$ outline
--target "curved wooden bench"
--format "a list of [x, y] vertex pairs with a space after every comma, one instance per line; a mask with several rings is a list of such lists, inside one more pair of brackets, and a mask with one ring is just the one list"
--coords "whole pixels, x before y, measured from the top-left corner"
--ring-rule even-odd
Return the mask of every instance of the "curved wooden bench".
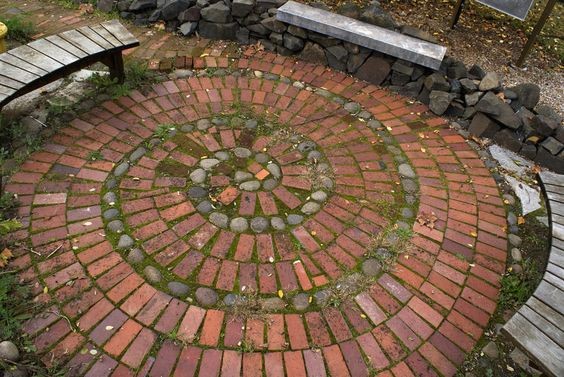
[[83, 27], [40, 39], [0, 54], [0, 109], [9, 102], [16, 98], [76, 71], [100, 61], [109, 67], [111, 77], [123, 82], [124, 74], [122, 51], [139, 45], [139, 41], [117, 20], [112, 20], [96, 25]]
[[544, 372], [551, 376], [557, 377], [564, 376], [564, 175], [547, 172], [541, 172], [538, 177], [546, 198], [549, 217], [549, 225], [551, 230], [550, 251], [547, 267], [541, 282], [533, 294], [529, 299], [505, 325], [503, 329], [524, 352], [535, 361]]

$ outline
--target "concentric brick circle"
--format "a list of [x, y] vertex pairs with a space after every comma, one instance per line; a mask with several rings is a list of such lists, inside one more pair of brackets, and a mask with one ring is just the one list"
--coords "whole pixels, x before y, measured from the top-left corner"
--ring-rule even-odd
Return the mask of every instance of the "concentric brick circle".
[[[32, 283], [37, 301], [47, 303], [49, 309], [27, 322], [26, 328], [46, 364], [63, 363], [77, 376], [283, 375], [337, 376], [394, 375], [453, 375], [482, 333], [494, 311], [506, 255], [505, 210], [494, 180], [466, 141], [443, 125], [444, 121], [390, 93], [325, 68], [269, 54], [261, 54], [249, 60], [196, 59], [195, 67], [222, 66], [230, 71], [224, 76], [206, 75], [156, 84], [146, 93], [137, 92], [100, 105], [71, 122], [23, 164], [21, 171], [13, 175], [6, 190], [18, 193], [25, 228], [13, 235], [30, 246], [17, 251], [13, 267], [21, 269], [21, 279]], [[260, 302], [243, 313], [230, 306], [235, 297]], [[374, 261], [382, 264], [394, 249], [398, 253], [390, 268], [374, 268]], [[272, 218], [279, 217], [285, 227], [274, 228]], [[277, 171], [281, 174], [265, 187], [264, 182]], [[91, 160], [92, 151], [99, 151], [103, 158]], [[302, 216], [301, 221], [288, 221], [288, 215]]]

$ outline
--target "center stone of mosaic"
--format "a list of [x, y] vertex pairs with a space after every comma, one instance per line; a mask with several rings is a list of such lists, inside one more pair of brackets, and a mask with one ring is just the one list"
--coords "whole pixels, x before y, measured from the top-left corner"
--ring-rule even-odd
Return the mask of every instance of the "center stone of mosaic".
[[[196, 129], [175, 136], [172, 140], [178, 147], [174, 150], [180, 161], [186, 160], [179, 153], [199, 158], [187, 172], [187, 179], [171, 176], [177, 173], [169, 169], [175, 162], [174, 155], [162, 161], [156, 171], [173, 186], [187, 187], [185, 193], [192, 206], [212, 224], [222, 229], [228, 229], [236, 233], [262, 233], [270, 230], [280, 231], [299, 225], [306, 218], [318, 212], [335, 185], [330, 176], [330, 167], [314, 142], [302, 136], [285, 134], [285, 129], [270, 129], [271, 135], [262, 135], [255, 129], [259, 122], [246, 122], [254, 127], [230, 128], [213, 126], [206, 118], [199, 121]], [[219, 142], [208, 137], [219, 132]], [[271, 123], [265, 128], [274, 128]]]

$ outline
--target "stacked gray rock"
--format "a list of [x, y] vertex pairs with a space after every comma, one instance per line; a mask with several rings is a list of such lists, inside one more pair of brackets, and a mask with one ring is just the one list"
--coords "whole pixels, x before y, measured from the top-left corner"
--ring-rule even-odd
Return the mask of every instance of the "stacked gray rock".
[[[386, 86], [401, 94], [415, 98], [427, 105], [436, 114], [457, 118], [460, 125], [471, 135], [493, 139], [497, 143], [559, 173], [564, 173], [564, 127], [560, 118], [552, 112], [538, 106], [540, 88], [533, 84], [523, 84], [510, 88], [504, 88], [499, 77], [493, 72], [486, 73], [478, 66], [467, 67], [461, 62], [446, 56], [438, 72], [321, 34], [283, 23], [275, 19], [277, 8], [283, 5], [287, 0], [120, 0], [115, 4], [122, 17], [133, 19], [135, 24], [144, 25], [158, 21], [165, 21], [167, 30], [178, 31], [184, 36], [198, 32], [201, 36], [212, 39], [230, 39], [245, 44], [260, 42], [265, 49], [284, 55], [296, 55], [304, 61], [326, 65], [338, 70], [350, 73], [361, 79], [376, 85]], [[435, 37], [424, 31], [407, 25], [398, 25], [380, 6], [379, 1], [374, 1], [362, 9], [354, 3], [346, 3], [337, 10], [340, 14], [424, 40], [436, 43]], [[113, 2], [98, 0], [98, 8], [107, 12]], [[327, 9], [324, 3], [312, 3], [311, 6]]]

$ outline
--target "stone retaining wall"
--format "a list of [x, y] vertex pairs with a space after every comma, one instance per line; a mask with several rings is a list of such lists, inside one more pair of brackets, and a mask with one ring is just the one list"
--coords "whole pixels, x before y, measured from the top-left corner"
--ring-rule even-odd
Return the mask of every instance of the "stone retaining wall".
[[[235, 40], [242, 44], [261, 44], [266, 50], [275, 51], [282, 55], [296, 55], [303, 60], [327, 65], [335, 69], [347, 72], [363, 80], [392, 89], [403, 95], [413, 97], [428, 105], [435, 114], [448, 116], [456, 118], [464, 133], [492, 139], [497, 143], [559, 173], [564, 173], [564, 128], [560, 116], [549, 108], [538, 106], [540, 88], [534, 84], [526, 84], [511, 88], [504, 88], [501, 81], [495, 73], [487, 73], [477, 66], [467, 67], [461, 62], [446, 56], [438, 72], [349, 43], [278, 21], [276, 17], [277, 10], [287, 0], [119, 0], [98, 0], [99, 9], [107, 11], [117, 8], [123, 18], [129, 19], [138, 25], [147, 25], [157, 22], [164, 22], [166, 29], [187, 36], [197, 33], [204, 38]], [[338, 10], [341, 14], [431, 42], [437, 42], [430, 34], [408, 25], [400, 26], [375, 2], [363, 9], [351, 3]], [[311, 5], [324, 8], [323, 3]]]

